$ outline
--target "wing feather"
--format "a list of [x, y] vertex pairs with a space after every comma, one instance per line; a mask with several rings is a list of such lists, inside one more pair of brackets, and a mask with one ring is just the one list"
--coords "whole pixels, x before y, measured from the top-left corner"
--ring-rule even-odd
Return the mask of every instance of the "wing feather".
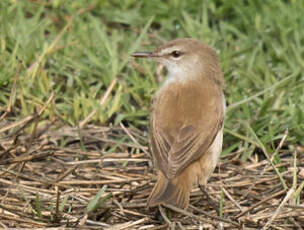
[[[152, 114], [150, 122], [151, 126], [152, 134], [151, 136], [152, 152], [155, 162], [163, 173], [168, 179], [172, 179], [181, 173], [187, 166], [201, 157], [206, 152], [213, 142], [218, 132], [222, 128], [224, 117], [222, 99], [218, 100], [214, 100], [214, 104], [209, 103], [200, 105], [201, 119], [194, 119], [190, 112], [190, 119], [178, 115], [181, 114], [180, 108], [184, 108], [189, 109], [193, 108], [192, 102], [196, 96], [204, 97], [206, 92], [199, 88], [196, 91], [192, 89], [188, 93], [189, 99], [181, 100], [178, 90], [173, 91], [171, 94], [166, 94], [166, 96], [160, 95], [156, 101], [155, 110]], [[174, 103], [175, 100], [176, 106], [176, 111], [168, 111], [170, 103]], [[218, 96], [222, 97], [221, 90], [218, 90], [219, 94]], [[181, 93], [185, 96], [185, 91]], [[165, 122], [159, 122], [165, 120]]]

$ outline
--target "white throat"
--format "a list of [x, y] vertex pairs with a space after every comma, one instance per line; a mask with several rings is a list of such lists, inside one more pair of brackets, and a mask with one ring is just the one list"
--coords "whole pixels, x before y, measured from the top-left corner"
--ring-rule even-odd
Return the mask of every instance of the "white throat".
[[200, 63], [191, 62], [190, 65], [185, 64], [187, 63], [179, 64], [175, 62], [165, 61], [163, 63], [167, 69], [168, 73], [167, 78], [165, 82], [165, 84], [167, 84], [171, 82], [184, 82], [199, 76], [200, 73], [197, 71], [201, 71], [201, 68], [199, 68], [195, 65], [200, 65]]

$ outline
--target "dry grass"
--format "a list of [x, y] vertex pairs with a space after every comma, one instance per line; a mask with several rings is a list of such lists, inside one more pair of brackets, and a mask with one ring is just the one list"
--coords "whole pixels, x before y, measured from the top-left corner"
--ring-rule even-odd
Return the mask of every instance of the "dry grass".
[[[58, 129], [59, 121], [51, 123], [39, 121], [39, 114], [21, 122], [10, 122], [2, 118], [0, 131], [6, 135], [0, 140], [0, 226], [4, 228], [8, 227], [29, 228], [64, 228], [73, 227], [89, 229], [199, 229], [215, 229], [263, 229], [303, 229], [304, 221], [304, 205], [297, 202], [303, 200], [304, 154], [300, 152], [297, 154], [284, 149], [287, 132], [283, 137], [272, 158], [279, 156], [280, 161], [273, 165], [259, 153], [253, 154], [249, 161], [244, 163], [239, 160], [242, 151], [232, 153], [223, 158], [210, 179], [207, 189], [212, 198], [221, 203], [220, 218], [206, 200], [206, 198], [199, 189], [194, 189], [191, 195], [191, 204], [187, 211], [173, 207], [146, 209], [146, 199], [155, 181], [155, 175], [147, 148], [135, 141], [143, 139], [141, 131], [123, 126], [119, 127], [109, 127], [87, 126], [81, 130], [64, 126]], [[31, 124], [33, 128], [31, 134], [25, 134], [24, 130]], [[122, 141], [127, 135], [134, 143]], [[121, 152], [111, 152], [113, 148]]]
[[[81, 0], [63, 1], [36, 0], [32, 1], [0, 1], [0, 207], [0, 228], [14, 228], [153, 229], [267, 229], [304, 229], [303, 189], [304, 185], [304, 106], [304, 83], [303, 70], [304, 40], [303, 19], [304, 1], [239, 1], [237, 5], [232, 1], [135, 1], [85, 1]], [[187, 211], [168, 206], [146, 210], [146, 200], [155, 182], [155, 175], [149, 155], [147, 129], [150, 102], [162, 78], [161, 68], [157, 70], [155, 79], [155, 65], [145, 62], [136, 63], [128, 57], [136, 50], [150, 50], [163, 42], [178, 37], [192, 37], [203, 41], [218, 51], [227, 87], [225, 91], [228, 107], [225, 120], [223, 157], [210, 180], [207, 189], [212, 198], [220, 204], [219, 215], [208, 203], [205, 195], [198, 189], [192, 190], [190, 207]], [[88, 125], [112, 123], [116, 126], [105, 127]]]

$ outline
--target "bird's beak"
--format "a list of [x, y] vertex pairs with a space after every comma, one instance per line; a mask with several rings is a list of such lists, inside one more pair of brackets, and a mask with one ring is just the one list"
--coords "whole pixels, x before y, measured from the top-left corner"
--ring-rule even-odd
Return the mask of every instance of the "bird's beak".
[[132, 57], [147, 58], [157, 57], [159, 55], [154, 54], [156, 53], [150, 52], [136, 52], [131, 55]]

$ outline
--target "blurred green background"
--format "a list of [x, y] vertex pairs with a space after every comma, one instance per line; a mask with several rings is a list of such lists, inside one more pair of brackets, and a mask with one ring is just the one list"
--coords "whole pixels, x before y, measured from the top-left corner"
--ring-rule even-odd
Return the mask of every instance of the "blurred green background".
[[[88, 122], [100, 125], [118, 124], [122, 122], [130, 127], [135, 127], [143, 131], [148, 131], [148, 117], [152, 98], [159, 85], [155, 75], [156, 65], [152, 62], [130, 59], [130, 54], [136, 50], [150, 50], [166, 41], [179, 37], [190, 37], [199, 39], [215, 48], [220, 58], [226, 82], [225, 93], [229, 107], [227, 113], [225, 127], [224, 154], [234, 151], [246, 149], [242, 155], [244, 160], [256, 149], [265, 147], [270, 153], [276, 148], [286, 129], [289, 129], [288, 144], [291, 149], [297, 144], [303, 145], [304, 127], [304, 79], [303, 75], [304, 63], [304, 0], [276, 1], [205, 0], [140, 1], [136, 0], [94, 0], [90, 1], [78, 0], [10, 0], [0, 0], [0, 115], [6, 111], [18, 64], [20, 69], [12, 103], [12, 110], [5, 119], [16, 121], [41, 109], [53, 91], [55, 98], [42, 115], [43, 120], [59, 119], [61, 123], [76, 126], [96, 108], [98, 112]], [[98, 102], [114, 79], [118, 80], [103, 106], [99, 106]]]

